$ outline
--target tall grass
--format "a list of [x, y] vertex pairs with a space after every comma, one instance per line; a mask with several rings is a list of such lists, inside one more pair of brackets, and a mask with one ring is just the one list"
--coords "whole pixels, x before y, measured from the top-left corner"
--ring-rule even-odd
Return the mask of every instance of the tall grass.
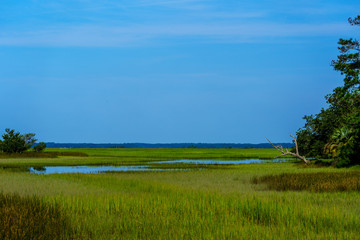
[[61, 211], [59, 207], [50, 205], [43, 202], [35, 196], [29, 197], [21, 197], [18, 195], [10, 194], [12, 195], [0, 193], [0, 239], [68, 239], [72, 233], [71, 227], [66, 216]]
[[[33, 175], [28, 173], [12, 172], [0, 169], [0, 191], [7, 195], [18, 194], [22, 200], [34, 195], [43, 207], [56, 208], [65, 219], [64, 226], [72, 226], [63, 228], [66, 235], [78, 239], [360, 239], [360, 208], [359, 204], [360, 192], [356, 191], [344, 192], [278, 191], [266, 191], [263, 186], [252, 184], [252, 179], [259, 179], [263, 176], [272, 175], [307, 173], [307, 174], [330, 173], [351, 174], [351, 171], [345, 169], [323, 168], [304, 168], [300, 165], [291, 163], [271, 163], [261, 164], [238, 165], [228, 169], [210, 169], [198, 171], [154, 172], [139, 172], [108, 174], [71, 174]], [[122, 163], [124, 159], [132, 162], [130, 155], [136, 156], [135, 152], [123, 152], [117, 149], [108, 153], [104, 150], [84, 150], [90, 157], [61, 157], [53, 159], [0, 159], [1, 163], [14, 161], [20, 166], [25, 166], [30, 162], [36, 164], [51, 163], [55, 164], [104, 163], [113, 160]], [[201, 153], [190, 152], [186, 150], [181, 157], [187, 155], [191, 157]], [[176, 157], [176, 153], [162, 152], [164, 156], [172, 156]], [[227, 153], [214, 152], [212, 156], [220, 156]], [[149, 153], [153, 157], [162, 151]], [[139, 152], [140, 160], [146, 152]], [[212, 154], [204, 154], [204, 158]]]
[[28, 152], [18, 153], [4, 153], [0, 152], [0, 158], [55, 158], [59, 156], [69, 156], [86, 157], [89, 155], [88, 154], [80, 152], [65, 152], [57, 151], [49, 152], [51, 151], [45, 152], [40, 152], [26, 151]]
[[[359, 192], [341, 193], [280, 192], [257, 190], [249, 180], [255, 175], [269, 172], [274, 174], [283, 171], [329, 171], [342, 172], [335, 169], [299, 169], [290, 164], [277, 164], [265, 165], [255, 164], [230, 170], [189, 171], [172, 173], [168, 172], [112, 174], [99, 175], [79, 174], [34, 175], [19, 173], [0, 172], [0, 188], [7, 192], [16, 192], [23, 195], [35, 194], [45, 203], [51, 206], [58, 206], [70, 219], [76, 239], [242, 239], [357, 239], [360, 234], [359, 227], [360, 223]], [[2, 181], [8, 178], [8, 182]]]
[[286, 173], [278, 175], [270, 175], [259, 177], [253, 178], [252, 182], [256, 184], [265, 183], [269, 189], [280, 191], [299, 191], [326, 192], [334, 192], [338, 191], [342, 192], [349, 191], [360, 191], [360, 171], [353, 171], [351, 172], [334, 172], [302, 173]]
[[[229, 159], [250, 158], [254, 158], [271, 159], [278, 155], [277, 150], [273, 149], [189, 149], [191, 148], [183, 149], [169, 149], [165, 148], [153, 149], [136, 148], [136, 149], [127, 148], [119, 149], [110, 148], [104, 149], [95, 149], [91, 148], [89, 149], [81, 149], [81, 152], [87, 153], [89, 156], [114, 157], [130, 158], [155, 159], [168, 159], [166, 160], [175, 159]], [[79, 151], [79, 149], [48, 149], [48, 151], [74, 152]]]
[[263, 198], [258, 196], [250, 196], [242, 197], [237, 194], [223, 195], [207, 192], [172, 190], [154, 186], [147, 186], [141, 193], [94, 196], [63, 198], [58, 198], [57, 202], [61, 202], [62, 206], [74, 215], [73, 222], [77, 227], [81, 237], [87, 238], [128, 239], [282, 239], [291, 237], [291, 239], [329, 239], [333, 237], [346, 240], [345, 236], [352, 238], [359, 236], [359, 217], [354, 214], [349, 215], [347, 211], [342, 211], [331, 204], [320, 208], [315, 204], [303, 204], [298, 201], [289, 201], [288, 197]]

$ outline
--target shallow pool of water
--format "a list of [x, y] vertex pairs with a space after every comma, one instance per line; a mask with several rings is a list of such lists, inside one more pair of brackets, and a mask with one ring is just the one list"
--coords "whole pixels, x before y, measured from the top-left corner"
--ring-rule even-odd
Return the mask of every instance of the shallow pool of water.
[[[144, 166], [44, 166], [46, 167], [36, 168], [31, 167], [30, 170], [31, 173], [42, 174], [68, 173], [88, 173], [97, 174], [115, 171], [165, 171], [170, 169], [154, 169], [148, 168]], [[171, 169], [169, 170], [173, 170], [175, 169]]]
[[181, 163], [200, 164], [241, 164], [260, 163], [272, 163], [287, 162], [294, 161], [294, 159], [283, 158], [278, 158], [280, 159], [267, 160], [255, 159], [251, 159], [231, 160], [189, 160], [187, 159], [177, 160], [161, 161], [155, 163]]
[[[99, 174], [109, 172], [137, 171], [180, 171], [191, 170], [184, 168], [154, 168], [149, 165], [144, 165], [142, 166], [54, 166], [32, 167], [29, 169], [30, 173], [41, 174], [71, 173]], [[174, 163], [197, 164], [211, 165], [232, 164], [236, 165], [239, 164], [262, 163], [285, 162], [294, 161], [294, 159], [288, 159], [283, 158], [283, 159], [266, 160], [254, 159], [230, 160], [189, 160], [185, 159], [181, 160], [176, 160], [153, 162], [157, 164], [163, 164], [165, 163], [170, 164]]]

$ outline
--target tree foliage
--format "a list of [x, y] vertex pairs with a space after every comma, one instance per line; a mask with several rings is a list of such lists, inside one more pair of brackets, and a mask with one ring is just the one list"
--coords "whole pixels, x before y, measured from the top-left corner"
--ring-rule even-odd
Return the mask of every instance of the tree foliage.
[[30, 148], [36, 143], [37, 139], [35, 139], [35, 134], [33, 133], [28, 133], [23, 135], [22, 135], [25, 141], [25, 146], [28, 150]]
[[[360, 65], [360, 44], [358, 40], [350, 38], [351, 39], [340, 39], [338, 43], [340, 53], [336, 60], [332, 61], [333, 68], [344, 76], [343, 85], [334, 89], [332, 93], [325, 97], [329, 105], [328, 109], [322, 109], [320, 113], [304, 117], [306, 122], [304, 127], [298, 130], [297, 135], [300, 153], [306, 156], [321, 157], [326, 157], [334, 159], [334, 163], [338, 166], [345, 166], [355, 164], [360, 164]], [[348, 20], [351, 25], [360, 27], [360, 15], [355, 18], [349, 18]]]
[[35, 135], [34, 133], [20, 134], [20, 132], [16, 132], [15, 130], [7, 128], [2, 136], [3, 140], [0, 140], [0, 151], [4, 152], [5, 153], [21, 153], [29, 149], [36, 143], [37, 139], [35, 139]]
[[10, 130], [12, 129], [7, 128], [2, 136], [3, 140], [0, 142], [1, 150], [6, 153], [20, 153], [25, 151], [26, 150], [27, 150], [26, 146], [26, 142], [24, 138], [19, 132], [15, 132], [15, 130]]
[[33, 147], [33, 150], [36, 152], [43, 152], [45, 150], [46, 146], [47, 145], [43, 142], [39, 142], [36, 146]]

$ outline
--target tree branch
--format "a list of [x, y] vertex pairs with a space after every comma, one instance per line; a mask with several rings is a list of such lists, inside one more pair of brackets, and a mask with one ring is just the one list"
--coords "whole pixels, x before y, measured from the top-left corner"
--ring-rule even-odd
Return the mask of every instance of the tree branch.
[[276, 149], [282, 153], [281, 155], [274, 157], [276, 158], [288, 155], [291, 155], [297, 158], [302, 160], [306, 164], [310, 164], [310, 160], [307, 159], [303, 156], [299, 155], [298, 144], [296, 139], [291, 133], [290, 136], [294, 139], [296, 151], [296, 153], [290, 152], [287, 148], [285, 152], [283, 148], [281, 145], [275, 146], [270, 140], [266, 138], [271, 145]]

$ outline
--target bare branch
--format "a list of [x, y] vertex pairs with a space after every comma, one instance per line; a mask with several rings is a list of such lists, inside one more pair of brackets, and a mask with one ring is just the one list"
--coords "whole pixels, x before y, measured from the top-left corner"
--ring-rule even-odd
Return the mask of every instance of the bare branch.
[[274, 145], [270, 140], [266, 138], [271, 145], [276, 149], [282, 153], [281, 155], [274, 157], [276, 158], [288, 155], [291, 155], [295, 157], [300, 159], [306, 163], [304, 164], [310, 164], [310, 160], [306, 159], [304, 156], [300, 156], [299, 153], [297, 141], [295, 137], [291, 134], [290, 135], [294, 140], [296, 151], [296, 153], [290, 152], [286, 147], [285, 151], [286, 150], [285, 152], [283, 148], [281, 145], [277, 146]]
[[281, 152], [284, 153], [283, 148], [281, 145], [277, 146], [274, 145], [270, 140], [266, 138], [271, 145], [276, 149]]
[[298, 144], [297, 145], [297, 140], [290, 132], [290, 136], [294, 139], [296, 150], [296, 154], [299, 155]]

